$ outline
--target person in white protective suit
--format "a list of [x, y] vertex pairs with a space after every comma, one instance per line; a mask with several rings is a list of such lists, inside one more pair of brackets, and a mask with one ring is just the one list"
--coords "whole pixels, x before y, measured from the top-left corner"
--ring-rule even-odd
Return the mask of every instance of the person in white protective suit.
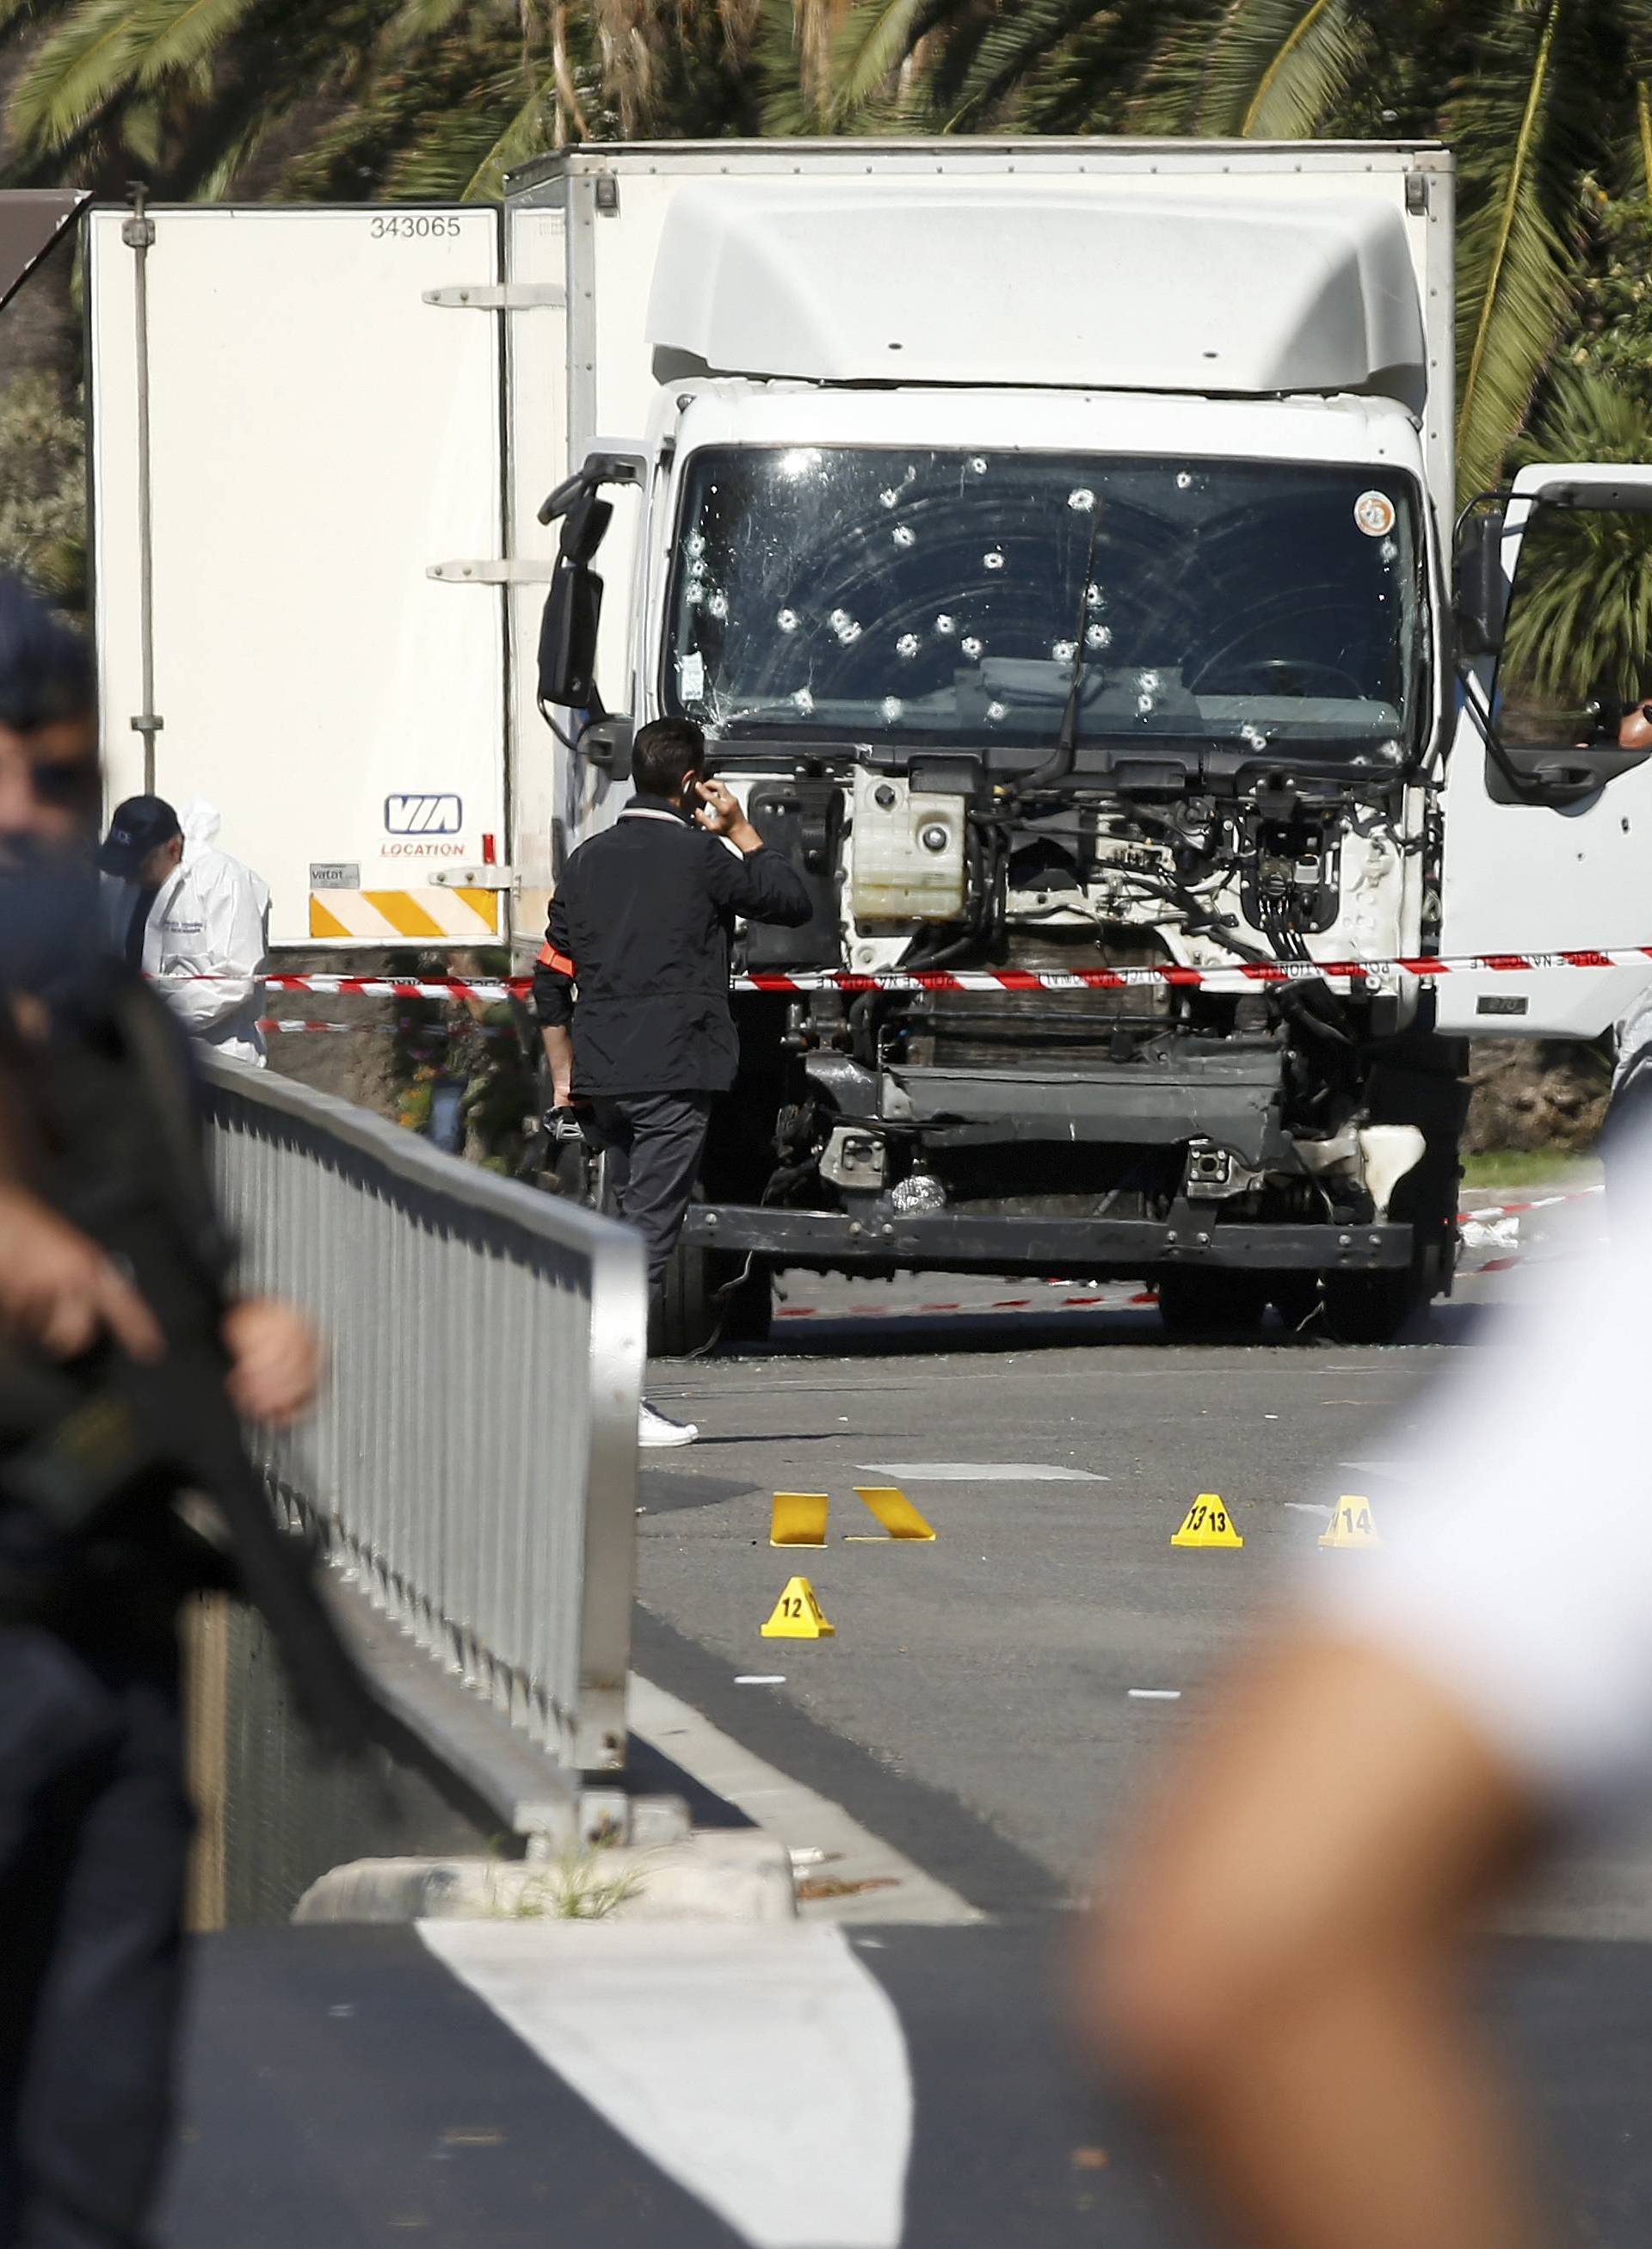
[[266, 953], [270, 891], [261, 877], [215, 844], [222, 817], [214, 806], [196, 799], [179, 816], [163, 799], [144, 795], [117, 807], [97, 860], [107, 878], [104, 894], [107, 932], [113, 947], [155, 980], [191, 1035], [222, 1053], [263, 1066], [268, 1056], [258, 1023], [265, 996], [258, 974]]

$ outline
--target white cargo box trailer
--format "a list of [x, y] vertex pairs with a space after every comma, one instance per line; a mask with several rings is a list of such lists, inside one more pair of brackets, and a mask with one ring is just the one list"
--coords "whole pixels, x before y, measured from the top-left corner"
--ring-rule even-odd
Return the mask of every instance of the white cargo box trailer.
[[[146, 380], [140, 379], [134, 296], [140, 265], [122, 210], [97, 209], [87, 218], [93, 604], [108, 788], [114, 800], [151, 786], [179, 807], [200, 794], [223, 811], [222, 844], [263, 873], [272, 890], [273, 944], [481, 943], [506, 932], [499, 880], [508, 857], [503, 624], [499, 595], [464, 598], [426, 574], [442, 558], [497, 556], [501, 542], [501, 340], [496, 320], [457, 318], [425, 304], [424, 291], [498, 281], [499, 221], [497, 210], [199, 207], [155, 210], [155, 243], [141, 254], [148, 296]], [[146, 395], [150, 431], [155, 732], [153, 770], [144, 770], [144, 540], [139, 422]]]
[[[138, 420], [148, 391], [153, 557], [154, 786], [173, 800], [207, 794], [224, 813], [223, 841], [270, 880], [277, 946], [536, 942], [558, 847], [602, 820], [617, 794], [601, 772], [562, 754], [536, 708], [533, 653], [557, 537], [536, 520], [542, 499], [602, 439], [641, 449], [661, 392], [692, 364], [650, 341], [657, 295], [692, 302], [697, 246], [739, 256], [744, 210], [753, 288], [770, 290], [771, 361], [739, 371], [783, 383], [799, 322], [831, 381], [1170, 388], [1202, 321], [1213, 394], [1266, 392], [1265, 339], [1290, 323], [1246, 316], [1265, 279], [1299, 292], [1298, 330], [1329, 339], [1325, 388], [1348, 322], [1424, 328], [1395, 346], [1414, 360], [1431, 493], [1449, 506], [1452, 265], [1449, 159], [1441, 149], [1365, 144], [879, 141], [591, 148], [550, 159], [513, 179], [503, 212], [488, 208], [154, 207], [152, 247], [134, 249], [128, 213], [99, 209], [88, 219], [93, 571], [106, 752], [114, 795], [144, 786], [143, 533]], [[597, 677], [630, 679], [637, 525], [648, 493], [617, 492]], [[1315, 272], [1307, 175], [1345, 222], [1351, 205], [1373, 214], [1363, 306], [1339, 301], [1336, 260]], [[1005, 341], [1005, 364], [948, 374], [925, 350], [960, 300]], [[1063, 332], [1031, 334], [1023, 314], [1053, 299], [1024, 282], [1053, 226], [1084, 252], [1063, 291]], [[923, 216], [933, 251], [927, 272], [877, 264], [888, 217]], [[1213, 305], [1208, 230], [1217, 219], [1251, 258]], [[1401, 290], [1381, 267], [1396, 215], [1412, 269]], [[147, 383], [140, 385], [134, 283], [147, 275]], [[1277, 371], [1277, 389], [1312, 389], [1300, 369]]]

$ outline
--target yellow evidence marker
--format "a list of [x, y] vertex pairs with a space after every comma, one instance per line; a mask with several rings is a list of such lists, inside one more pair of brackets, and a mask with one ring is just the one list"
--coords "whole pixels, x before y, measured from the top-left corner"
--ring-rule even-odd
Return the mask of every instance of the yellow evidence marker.
[[1173, 1546], [1197, 1548], [1241, 1548], [1244, 1543], [1219, 1495], [1206, 1493], [1199, 1496], [1169, 1542]]
[[1368, 1499], [1361, 1496], [1343, 1495], [1332, 1512], [1330, 1524], [1317, 1543], [1324, 1549], [1369, 1549], [1380, 1546], [1382, 1540], [1376, 1530]]
[[770, 1544], [775, 1547], [825, 1546], [829, 1497], [824, 1493], [777, 1492], [774, 1494]]
[[937, 1533], [902, 1490], [895, 1487], [854, 1487], [856, 1495], [883, 1526], [888, 1537], [878, 1540], [874, 1534], [848, 1534], [849, 1543], [888, 1543], [897, 1541], [934, 1541]]
[[761, 1636], [811, 1640], [835, 1635], [835, 1628], [823, 1615], [809, 1581], [800, 1575], [789, 1578], [768, 1620], [761, 1628]]

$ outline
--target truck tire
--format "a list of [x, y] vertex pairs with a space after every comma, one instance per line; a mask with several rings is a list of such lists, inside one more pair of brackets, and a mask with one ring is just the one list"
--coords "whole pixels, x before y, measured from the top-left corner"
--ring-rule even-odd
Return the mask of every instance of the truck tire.
[[726, 1343], [750, 1345], [767, 1343], [771, 1331], [774, 1296], [771, 1269], [766, 1259], [720, 1255], [716, 1286], [719, 1290], [740, 1275], [749, 1262], [752, 1270], [723, 1301], [721, 1338]]
[[1415, 1264], [1403, 1269], [1366, 1272], [1328, 1271], [1324, 1275], [1322, 1296], [1326, 1329], [1336, 1340], [1346, 1345], [1382, 1345], [1398, 1341], [1409, 1323], [1423, 1310], [1431, 1293], [1424, 1276]]
[[713, 1255], [705, 1249], [679, 1242], [666, 1268], [663, 1295], [650, 1322], [650, 1352], [663, 1358], [681, 1358], [706, 1349], [716, 1332], [719, 1307], [714, 1300]]
[[1294, 1334], [1302, 1330], [1320, 1306], [1320, 1277], [1318, 1271], [1311, 1269], [1294, 1269], [1271, 1274], [1268, 1283], [1269, 1297], [1285, 1328]]
[[1249, 1273], [1219, 1269], [1180, 1269], [1160, 1274], [1157, 1283], [1160, 1317], [1171, 1335], [1192, 1339], [1254, 1328], [1261, 1323], [1268, 1299], [1266, 1280]]
[[715, 1342], [759, 1345], [768, 1338], [772, 1312], [772, 1286], [767, 1265], [755, 1262], [749, 1276], [726, 1296], [720, 1293], [741, 1274], [747, 1262], [744, 1256], [678, 1244], [667, 1268], [663, 1301], [654, 1314], [649, 1346], [655, 1356], [668, 1358], [690, 1356], [706, 1350]]

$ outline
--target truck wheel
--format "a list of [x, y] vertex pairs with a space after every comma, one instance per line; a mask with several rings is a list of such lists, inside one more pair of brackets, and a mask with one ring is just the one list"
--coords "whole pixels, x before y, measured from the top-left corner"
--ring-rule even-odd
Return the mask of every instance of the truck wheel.
[[665, 1270], [663, 1296], [650, 1324], [650, 1348], [652, 1354], [666, 1358], [684, 1357], [706, 1348], [716, 1332], [719, 1308], [713, 1298], [712, 1252], [679, 1242]]
[[1204, 1270], [1176, 1269], [1160, 1274], [1156, 1286], [1161, 1323], [1172, 1335], [1194, 1338], [1255, 1327], [1261, 1322], [1267, 1302], [1267, 1283], [1259, 1277], [1248, 1273], [1220, 1269]]
[[1318, 1273], [1313, 1269], [1291, 1269], [1271, 1275], [1268, 1283], [1269, 1297], [1284, 1326], [1293, 1333], [1299, 1331], [1318, 1309], [1320, 1302]]
[[1401, 1269], [1366, 1272], [1327, 1271], [1323, 1277], [1323, 1297], [1326, 1328], [1335, 1339], [1347, 1345], [1381, 1345], [1394, 1342], [1425, 1304], [1430, 1292], [1415, 1266]]
[[743, 1271], [747, 1260], [741, 1255], [679, 1244], [667, 1267], [663, 1301], [655, 1314], [650, 1331], [650, 1351], [658, 1357], [683, 1357], [704, 1351], [715, 1341], [751, 1344], [767, 1340], [772, 1310], [772, 1286], [767, 1264], [754, 1261], [750, 1276], [726, 1297], [719, 1294]]
[[[773, 1291], [771, 1270], [766, 1260], [756, 1258], [750, 1261], [751, 1270], [729, 1296], [722, 1299], [722, 1340], [744, 1345], [767, 1343], [772, 1326]], [[748, 1261], [742, 1256], [724, 1253], [719, 1255], [715, 1286], [719, 1290], [744, 1271]]]

